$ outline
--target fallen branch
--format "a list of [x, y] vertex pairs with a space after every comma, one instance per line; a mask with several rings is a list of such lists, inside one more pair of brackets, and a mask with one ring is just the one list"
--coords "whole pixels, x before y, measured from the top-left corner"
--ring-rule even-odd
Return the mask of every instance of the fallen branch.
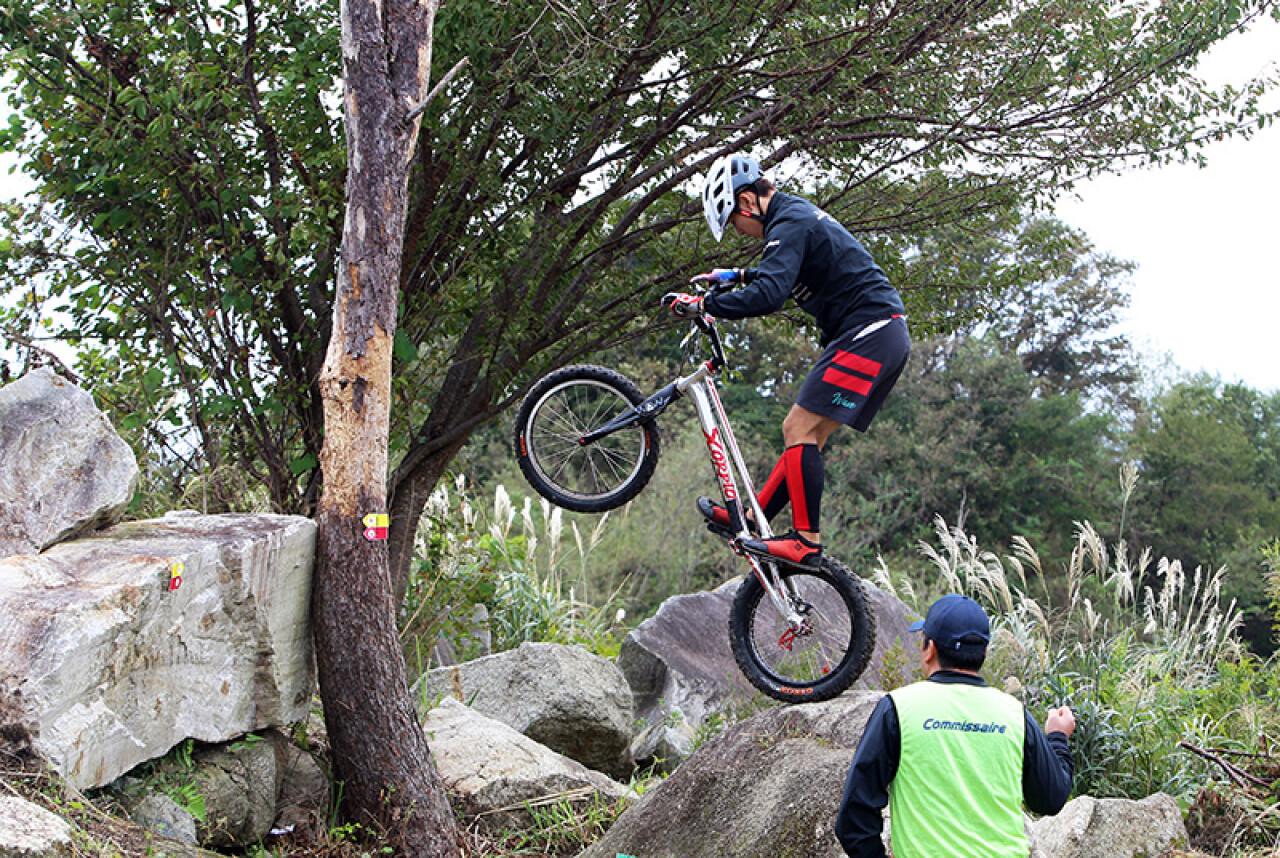
[[1237, 786], [1244, 788], [1249, 784], [1268, 789], [1273, 785], [1276, 779], [1264, 779], [1251, 774], [1223, 757], [1224, 754], [1233, 754], [1239, 756], [1249, 756], [1261, 759], [1270, 759], [1256, 754], [1247, 754], [1220, 749], [1202, 749], [1186, 741], [1180, 741], [1179, 746], [1219, 766]]

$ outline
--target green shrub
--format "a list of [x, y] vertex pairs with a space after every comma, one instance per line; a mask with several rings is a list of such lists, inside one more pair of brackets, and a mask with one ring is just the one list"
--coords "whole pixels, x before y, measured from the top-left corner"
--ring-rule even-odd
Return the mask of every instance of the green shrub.
[[411, 667], [425, 671], [431, 646], [440, 639], [447, 639], [462, 659], [510, 649], [528, 641], [579, 644], [598, 654], [615, 655], [621, 639], [625, 612], [615, 608], [612, 594], [593, 606], [577, 596], [586, 585], [589, 555], [600, 542], [608, 517], [603, 515], [589, 534], [584, 535], [575, 520], [566, 525], [563, 511], [543, 501], [537, 508], [527, 496], [518, 510], [505, 488], [497, 486], [491, 508], [483, 511], [472, 503], [465, 480], [459, 476], [450, 487], [443, 484], [431, 497], [422, 519], [401, 627]]

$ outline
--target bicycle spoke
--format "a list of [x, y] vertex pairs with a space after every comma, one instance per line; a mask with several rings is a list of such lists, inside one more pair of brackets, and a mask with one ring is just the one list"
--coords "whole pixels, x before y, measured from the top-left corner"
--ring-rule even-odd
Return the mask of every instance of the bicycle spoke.
[[820, 577], [794, 572], [786, 578], [791, 606], [805, 620], [799, 628], [791, 627], [768, 600], [761, 600], [752, 619], [758, 655], [766, 670], [787, 683], [810, 683], [820, 680], [839, 666], [850, 646], [850, 628], [847, 611], [838, 592]]
[[629, 479], [644, 455], [644, 429], [638, 426], [625, 428], [585, 447], [578, 442], [584, 435], [606, 424], [630, 407], [630, 403], [608, 388], [579, 384], [566, 386], [552, 393], [542, 402], [534, 419], [530, 439], [536, 450], [538, 467], [549, 479], [569, 492], [583, 496], [595, 495], [613, 491]]

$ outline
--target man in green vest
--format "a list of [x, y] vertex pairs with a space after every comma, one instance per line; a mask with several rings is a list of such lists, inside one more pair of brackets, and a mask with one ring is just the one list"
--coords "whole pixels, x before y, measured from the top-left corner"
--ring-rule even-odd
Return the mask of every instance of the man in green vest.
[[1065, 706], [1049, 712], [1044, 732], [1026, 708], [1013, 697], [987, 686], [979, 674], [990, 638], [990, 621], [978, 603], [960, 594], [940, 598], [910, 630], [924, 632], [920, 657], [926, 680], [896, 690], [883, 697], [870, 717], [849, 772], [834, 830], [847, 855], [857, 858], [884, 858], [881, 810], [889, 803], [894, 858], [1027, 858], [1030, 849], [1024, 831], [1022, 805], [1041, 815], [1056, 815], [1069, 798], [1074, 768], [1068, 741], [1076, 725], [1073, 713]]

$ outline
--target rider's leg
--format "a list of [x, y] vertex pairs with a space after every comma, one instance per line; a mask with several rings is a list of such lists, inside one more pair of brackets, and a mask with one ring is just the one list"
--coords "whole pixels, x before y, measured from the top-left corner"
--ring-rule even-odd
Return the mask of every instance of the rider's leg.
[[[821, 450], [830, 434], [841, 424], [795, 405], [784, 421], [783, 432], [787, 445], [758, 494], [757, 499], [767, 520], [772, 520], [788, 503], [792, 504], [794, 529], [816, 544], [819, 540], [820, 504], [824, 481], [824, 469]], [[705, 515], [715, 523], [724, 525], [728, 523], [727, 513], [707, 500], [699, 499], [699, 506]]]
[[815, 544], [820, 543], [819, 513], [824, 484], [824, 469], [821, 451], [831, 434], [842, 424], [838, 421], [815, 413], [795, 404], [785, 419], [783, 425], [784, 441], [787, 447], [779, 464], [787, 462], [787, 493], [792, 504], [793, 526], [800, 536]]
[[796, 404], [784, 422], [784, 439], [788, 444], [762, 493], [761, 505], [768, 514], [776, 513], [788, 499], [792, 505], [793, 532], [768, 539], [743, 539], [742, 547], [752, 552], [803, 565], [814, 565], [821, 556], [819, 516], [824, 477], [821, 448], [840, 422], [821, 416]]

